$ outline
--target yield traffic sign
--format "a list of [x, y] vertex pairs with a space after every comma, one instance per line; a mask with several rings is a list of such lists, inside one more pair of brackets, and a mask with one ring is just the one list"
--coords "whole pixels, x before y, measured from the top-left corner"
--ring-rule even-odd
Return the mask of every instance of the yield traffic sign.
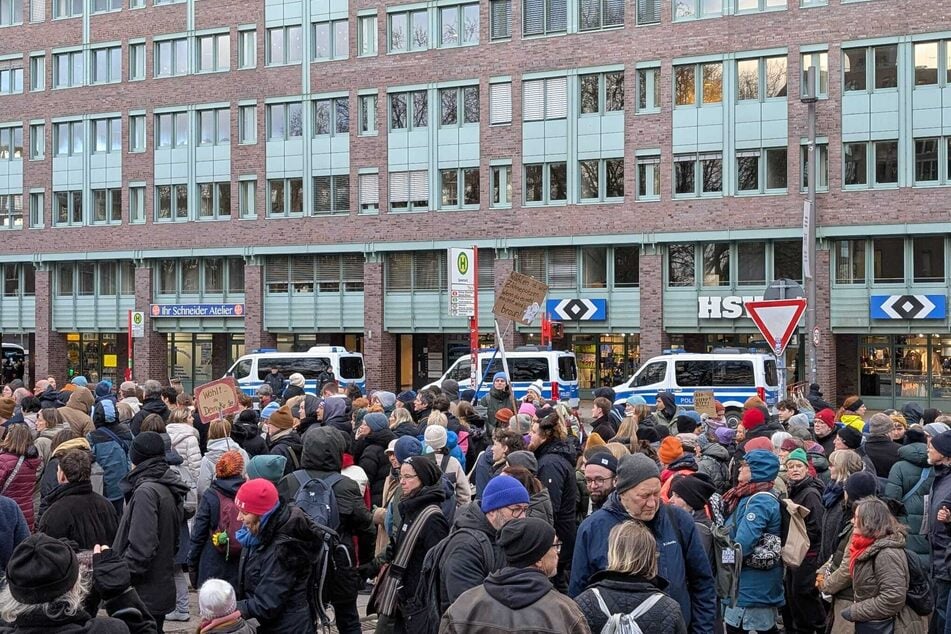
[[776, 355], [781, 355], [789, 342], [806, 308], [806, 301], [803, 297], [793, 299], [766, 300], [747, 302], [744, 305], [753, 321], [772, 348]]

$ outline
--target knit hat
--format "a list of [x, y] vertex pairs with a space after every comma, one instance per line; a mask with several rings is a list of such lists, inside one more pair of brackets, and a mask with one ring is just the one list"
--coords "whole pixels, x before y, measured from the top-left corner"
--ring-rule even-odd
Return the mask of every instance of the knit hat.
[[532, 422], [532, 418], [529, 414], [520, 413], [514, 417], [515, 425], [513, 429], [510, 422], [510, 429], [524, 435], [530, 433]]
[[637, 440], [639, 441], [643, 440], [649, 443], [655, 443], [660, 441], [660, 437], [655, 426], [653, 425], [643, 425], [638, 427], [636, 434]]
[[483, 513], [518, 504], [529, 504], [530, 496], [524, 486], [516, 478], [502, 473], [490, 480], [483, 491], [480, 507]]
[[33, 605], [49, 603], [65, 594], [74, 587], [79, 576], [79, 562], [71, 547], [63, 541], [50, 537], [43, 533], [38, 533], [25, 538], [14, 550], [6, 567], [6, 580], [11, 594], [15, 600], [23, 604]]
[[673, 436], [669, 436], [660, 443], [658, 452], [658, 456], [662, 464], [670, 464], [683, 455], [684, 451], [682, 443], [679, 438]]
[[714, 434], [716, 437], [718, 443], [725, 445], [732, 443], [735, 437], [735, 430], [725, 426], [715, 429]]
[[924, 426], [924, 430], [927, 435], [933, 438], [945, 432], [949, 431], [949, 427], [943, 423], [938, 423], [930, 423]]
[[294, 372], [290, 375], [288, 379], [289, 385], [303, 388], [305, 385], [305, 380], [302, 374]]
[[396, 397], [396, 400], [405, 404], [409, 404], [414, 402], [417, 395], [415, 391], [411, 390], [401, 391]]
[[744, 451], [748, 453], [755, 450], [773, 451], [773, 446], [771, 440], [766, 437], [758, 437], [747, 441], [744, 445]]
[[845, 426], [838, 430], [838, 436], [846, 446], [848, 449], [856, 449], [861, 446], [862, 440], [862, 433], [853, 427]]
[[234, 450], [230, 450], [221, 454], [215, 466], [215, 478], [227, 478], [239, 476], [244, 472], [244, 459], [239, 451]]
[[534, 404], [527, 402], [523, 402], [519, 407], [518, 414], [526, 414], [530, 416], [536, 416], [536, 409]]
[[460, 396], [459, 400], [463, 402], [467, 402], [471, 403], [474, 399], [475, 395], [475, 390], [468, 388], [460, 392]]
[[265, 454], [252, 457], [246, 468], [248, 479], [265, 479], [275, 484], [283, 478], [287, 460], [286, 456], [276, 455]]
[[791, 429], [792, 427], [797, 426], [809, 426], [809, 419], [807, 415], [803, 413], [797, 413], [789, 418], [786, 422], [787, 428]]
[[505, 553], [508, 567], [523, 568], [536, 564], [552, 548], [556, 535], [554, 528], [546, 521], [536, 518], [519, 518], [506, 523], [499, 532], [497, 541]]
[[812, 440], [812, 434], [809, 429], [808, 425], [796, 424], [789, 426], [789, 433], [795, 438], [803, 441]]
[[825, 450], [822, 445], [812, 440], [808, 440], [804, 442], [804, 443], [807, 454], [817, 454], [825, 457]]
[[391, 413], [395, 407], [396, 400], [396, 396], [393, 392], [385, 391], [376, 391], [374, 396], [380, 404], [385, 413]]
[[804, 446], [803, 442], [796, 438], [787, 438], [780, 444], [780, 449], [784, 451], [791, 452], [799, 448], [803, 448]]
[[700, 413], [694, 410], [686, 410], [683, 415], [693, 420], [698, 427], [702, 421], [702, 417]]
[[104, 379], [97, 384], [94, 391], [95, 396], [99, 397], [103, 397], [109, 395], [112, 391], [112, 384], [110, 380]]
[[947, 457], [951, 457], [951, 431], [946, 431], [932, 437], [931, 442], [931, 446], [943, 456]]
[[80, 387], [87, 387], [88, 383], [87, 379], [83, 375], [78, 375], [71, 380], [71, 384]]
[[510, 408], [504, 407], [497, 410], [495, 414], [495, 421], [504, 425], [508, 425], [511, 418], [516, 414]]
[[694, 433], [699, 424], [691, 417], [682, 414], [675, 418], [675, 423], [678, 433]]
[[165, 457], [165, 444], [161, 435], [155, 432], [148, 431], [141, 433], [133, 439], [129, 452], [129, 456], [130, 462], [134, 465], [138, 465], [151, 458], [160, 456]]
[[498, 379], [502, 379], [508, 382], [508, 376], [505, 372], [501, 371], [500, 372], [496, 372], [493, 376], [493, 382]]
[[638, 395], [632, 395], [626, 399], [626, 404], [631, 406], [642, 405], [646, 405], [646, 401], [642, 396]]
[[779, 472], [779, 461], [777, 456], [770, 451], [760, 450], [755, 450], [750, 452], [746, 453], [744, 460], [750, 468], [751, 474], [751, 482], [772, 482], [777, 476]]
[[237, 509], [244, 513], [262, 516], [274, 509], [279, 502], [278, 492], [274, 484], [266, 479], [258, 478], [246, 481], [238, 490], [234, 499]]
[[699, 443], [699, 437], [693, 433], [679, 433], [676, 437], [681, 443], [685, 452], [688, 450], [692, 451], [698, 447]]
[[411, 466], [420, 480], [423, 487], [434, 485], [441, 478], [441, 472], [433, 457], [430, 454], [425, 456], [412, 456], [406, 459], [403, 463]]
[[815, 419], [823, 421], [829, 428], [834, 428], [835, 424], [835, 413], [832, 409], [824, 408], [816, 412]]
[[616, 490], [619, 495], [647, 480], [653, 478], [660, 479], [660, 472], [657, 464], [649, 457], [641, 453], [624, 455], [618, 462]]
[[844, 487], [850, 502], [854, 503], [866, 497], [877, 495], [878, 487], [878, 478], [873, 474], [864, 470], [849, 475], [847, 479]]
[[755, 407], [745, 410], [742, 417], [742, 424], [745, 430], [749, 431], [758, 427], [766, 422], [766, 419], [764, 413], [761, 409]]
[[587, 465], [595, 465], [607, 469], [616, 475], [618, 471], [618, 460], [614, 455], [606, 451], [599, 451], [588, 459], [586, 462]]
[[272, 401], [260, 411], [260, 419], [263, 421], [267, 421], [271, 415], [275, 413], [281, 406], [278, 402]]
[[506, 457], [506, 463], [510, 466], [524, 467], [534, 475], [537, 474], [538, 468], [538, 464], [537, 459], [533, 453], [529, 451], [521, 450], [519, 451], [511, 452]]
[[424, 436], [425, 444], [435, 451], [446, 447], [447, 443], [447, 429], [438, 425], [428, 425], [425, 430]]
[[540, 398], [543, 394], [543, 382], [541, 379], [537, 379], [528, 386], [527, 391], [531, 392], [535, 392]]
[[200, 616], [204, 620], [211, 620], [229, 616], [237, 610], [235, 592], [233, 586], [225, 580], [210, 578], [203, 583], [198, 592], [198, 604]]
[[292, 414], [287, 406], [281, 406], [278, 410], [271, 414], [267, 420], [268, 424], [280, 430], [284, 430], [291, 429], [294, 425], [294, 420]]
[[890, 417], [883, 413], [875, 413], [869, 420], [869, 435], [888, 435], [891, 431], [894, 425], [894, 423]]
[[409, 436], [404, 436], [397, 439], [396, 444], [394, 449], [397, 460], [400, 464], [404, 463], [409, 457], [422, 455], [422, 445], [415, 437]]
[[786, 459], [787, 464], [791, 461], [797, 461], [802, 463], [808, 466], [808, 458], [806, 453], [804, 449], [800, 448], [796, 448], [795, 450], [791, 451], [788, 455]]
[[370, 412], [365, 415], [362, 422], [367, 425], [372, 432], [378, 432], [388, 428], [388, 420], [385, 414], [378, 412]]
[[679, 474], [674, 476], [671, 485], [671, 491], [681, 497], [693, 510], [699, 510], [704, 508], [711, 495], [716, 494], [716, 488], [710, 480], [708, 474], [698, 472], [690, 475]]
[[859, 398], [855, 398], [855, 400], [851, 402], [844, 406], [845, 409], [851, 412], [856, 412], [864, 405], [864, 401]]
[[4, 397], [0, 399], [0, 418], [9, 419], [13, 417], [14, 411], [16, 404], [14, 398]]
[[115, 423], [117, 419], [117, 409], [115, 403], [110, 399], [105, 399], [95, 404], [93, 411], [92, 418], [94, 424], [97, 428], [103, 426]]

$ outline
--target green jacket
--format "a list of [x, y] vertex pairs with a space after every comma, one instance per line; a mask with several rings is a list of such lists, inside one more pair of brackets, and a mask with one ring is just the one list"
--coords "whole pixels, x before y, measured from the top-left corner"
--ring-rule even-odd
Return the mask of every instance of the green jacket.
[[900, 501], [917, 486], [921, 478], [922, 472], [925, 468], [929, 469], [927, 477], [908, 499], [903, 501], [906, 512], [897, 519], [908, 528], [907, 543], [908, 548], [919, 555], [924, 566], [930, 566], [931, 550], [927, 535], [920, 534], [924, 513], [924, 497], [929, 493], [934, 476], [934, 472], [927, 462], [927, 446], [923, 443], [913, 443], [901, 447], [898, 452], [900, 459], [890, 470], [884, 493], [886, 497]]

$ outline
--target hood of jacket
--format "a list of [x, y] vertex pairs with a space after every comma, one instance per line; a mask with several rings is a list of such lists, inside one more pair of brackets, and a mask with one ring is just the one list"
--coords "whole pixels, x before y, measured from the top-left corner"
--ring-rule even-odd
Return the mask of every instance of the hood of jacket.
[[261, 431], [256, 423], [244, 421], [237, 421], [232, 425], [231, 436], [234, 440], [240, 443], [245, 442], [261, 436]]
[[133, 469], [122, 479], [120, 486], [125, 494], [129, 494], [139, 486], [147, 482], [157, 482], [166, 486], [173, 494], [181, 499], [185, 498], [189, 488], [175, 471], [170, 469], [164, 457], [156, 457], [147, 459]]
[[858, 556], [857, 561], [865, 561], [873, 557], [882, 550], [888, 548], [893, 548], [904, 549], [906, 544], [906, 540], [904, 536], [900, 534], [887, 535], [878, 539], [874, 542], [862, 553]]
[[166, 432], [161, 434], [165, 445], [166, 454], [165, 457], [165, 462], [169, 465], [181, 465], [184, 461], [183, 457], [174, 449], [172, 447], [172, 443], [170, 435]]
[[675, 401], [673, 395], [667, 392], [661, 392], [657, 394], [657, 399], [662, 402], [663, 405], [662, 412], [665, 418], [669, 421], [673, 420], [676, 414], [676, 410]]
[[927, 445], [924, 443], [913, 443], [899, 447], [898, 454], [900, 458], [914, 465], [924, 468], [928, 466], [927, 457]]
[[311, 562], [316, 561], [319, 550], [311, 546], [320, 539], [319, 529], [299, 508], [293, 505], [282, 503], [266, 523], [259, 536], [262, 545], [268, 544], [280, 537], [285, 548], [291, 548], [293, 552], [287, 554], [301, 557]]
[[92, 485], [90, 481], [72, 483], [68, 482], [57, 486], [49, 493], [46, 499], [47, 508], [55, 502], [65, 497], [76, 495], [89, 495], [93, 494]]
[[190, 425], [183, 423], [171, 423], [166, 426], [166, 432], [169, 436], [174, 444], [180, 442], [184, 438], [188, 436], [193, 436], [197, 440], [199, 437], [199, 431]]
[[240, 487], [244, 484], [245, 480], [243, 476], [234, 476], [236, 477], [222, 478], [217, 478], [212, 481], [211, 488], [216, 489], [224, 495], [233, 499]]
[[88, 388], [82, 387], [78, 387], [72, 391], [66, 403], [65, 407], [83, 412], [84, 414], [89, 415], [95, 402], [95, 398]]
[[690, 453], [686, 453], [668, 465], [667, 470], [672, 472], [679, 471], [697, 471], [698, 467], [696, 459], [694, 455]]
[[709, 457], [723, 463], [728, 463], [730, 460], [730, 455], [727, 449], [722, 445], [718, 443], [710, 443], [700, 451], [703, 457]]
[[815, 478], [810, 476], [808, 476], [799, 481], [795, 481], [790, 480], [788, 486], [788, 492], [790, 499], [804, 492], [810, 488], [814, 489], [821, 498], [824, 488], [823, 484]]
[[549, 440], [537, 447], [534, 452], [539, 462], [545, 455], [561, 456], [574, 468], [576, 457], [576, 451], [567, 440]]
[[[342, 465], [342, 456], [347, 447], [346, 441], [337, 429], [329, 427], [313, 427], [303, 436], [303, 449], [301, 459], [301, 467], [305, 469], [333, 472], [340, 472]], [[342, 401], [344, 399], [330, 399]]]
[[611, 492], [601, 508], [601, 510], [609, 513], [620, 521], [630, 520], [631, 518], [619, 499], [619, 494], [616, 490]]
[[453, 528], [467, 528], [480, 531], [488, 535], [494, 541], [496, 535], [496, 531], [489, 522], [476, 501], [463, 505], [457, 512], [453, 524]]
[[908, 402], [902, 407], [901, 412], [909, 425], [916, 424], [920, 422], [923, 415], [923, 409], [920, 404], [913, 402]]
[[488, 576], [483, 584], [487, 594], [510, 609], [519, 610], [535, 603], [553, 589], [552, 583], [541, 570], [533, 568], [516, 568], [506, 567]]
[[74, 438], [63, 442], [53, 451], [52, 456], [58, 456], [63, 455], [70, 450], [75, 449], [80, 449], [90, 451], [90, 446], [88, 440], [85, 438]]
[[346, 431], [352, 432], [352, 426], [346, 415], [347, 405], [346, 399], [341, 397], [332, 397], [324, 400], [323, 403], [324, 407], [323, 422], [325, 426], [331, 426]]
[[366, 436], [366, 442], [369, 444], [376, 445], [386, 449], [391, 441], [397, 438], [396, 434], [389, 427], [381, 430], [372, 432]]
[[241, 448], [237, 441], [229, 437], [230, 438], [220, 438], [208, 441], [207, 446], [207, 450], [205, 454], [211, 461], [216, 463], [223, 453], [233, 450], [237, 451]]
[[162, 400], [161, 398], [153, 398], [151, 399], [146, 399], [140, 408], [140, 412], [145, 412], [144, 416], [154, 413], [163, 417], [166, 421], [170, 412], [166, 404]]
[[628, 593], [652, 593], [658, 590], [665, 591], [669, 587], [669, 583], [658, 575], [653, 580], [609, 570], [595, 572], [589, 580], [589, 586], [596, 584], [602, 587]]

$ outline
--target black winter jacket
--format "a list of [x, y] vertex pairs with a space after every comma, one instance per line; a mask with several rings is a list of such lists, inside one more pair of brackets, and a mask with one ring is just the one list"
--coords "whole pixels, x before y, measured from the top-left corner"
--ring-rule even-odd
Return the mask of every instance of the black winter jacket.
[[817, 479], [808, 476], [799, 481], [789, 481], [788, 495], [792, 501], [807, 508], [810, 512], [805, 519], [806, 528], [810, 541], [810, 547], [808, 552], [809, 556], [817, 556], [821, 546], [824, 509], [821, 497], [823, 486]]
[[[444, 515], [439, 513], [433, 515], [422, 529], [413, 549], [401, 578], [401, 585], [397, 595], [397, 607], [405, 606], [414, 595], [419, 584], [423, 561], [427, 553], [449, 533], [449, 524]], [[414, 495], [402, 498], [398, 505], [402, 521], [402, 525], [396, 529], [396, 534], [390, 549], [391, 561], [398, 551], [403, 539], [424, 508], [430, 505], [441, 506], [445, 499], [445, 492], [441, 481], [431, 486], [422, 488]]]
[[806, 398], [815, 412], [828, 408], [829, 409], [835, 410], [834, 406], [824, 400], [822, 392], [820, 390], [818, 385], [812, 384]]
[[378, 431], [372, 432], [365, 437], [356, 441], [353, 448], [353, 457], [357, 465], [363, 469], [368, 478], [371, 494], [371, 500], [374, 505], [381, 506], [382, 500], [383, 486], [392, 466], [385, 452], [387, 447], [392, 440], [396, 439], [396, 435], [389, 429], [385, 429]]
[[935, 477], [932, 484], [926, 510], [928, 526], [928, 534], [932, 549], [932, 571], [935, 578], [944, 581], [951, 581], [951, 532], [946, 523], [939, 522], [936, 517], [938, 511], [944, 506], [951, 508], [951, 466], [945, 465], [935, 465]]
[[271, 455], [280, 455], [286, 458], [284, 475], [287, 475], [299, 468], [302, 463], [302, 454], [303, 450], [301, 438], [297, 431], [292, 429], [281, 433], [276, 439], [268, 436], [266, 440], [268, 448], [267, 453]]
[[145, 399], [140, 410], [134, 416], [129, 425], [130, 430], [134, 436], [139, 434], [142, 421], [150, 414], [158, 414], [167, 422], [170, 415], [170, 410], [160, 397]]
[[180, 530], [184, 515], [183, 502], [188, 488], [176, 472], [170, 469], [163, 456], [147, 459], [135, 467], [122, 481], [126, 504], [117, 532], [113, 547], [129, 566], [133, 586], [152, 615], [163, 615], [171, 611], [175, 606], [174, 559], [179, 546]]
[[834, 554], [837, 547], [840, 533], [851, 517], [851, 510], [846, 508], [847, 503], [844, 496], [844, 490], [841, 484], [833, 481], [827, 484], [823, 496], [824, 511], [821, 526], [821, 546], [819, 552], [819, 558], [820, 564], [826, 562]]
[[245, 450], [249, 457], [253, 458], [254, 456], [268, 454], [268, 449], [266, 441], [261, 434], [261, 430], [256, 423], [240, 421], [237, 421], [232, 425], [231, 438], [237, 442], [241, 448]]
[[493, 528], [477, 503], [470, 503], [460, 508], [456, 515], [449, 543], [440, 562], [440, 612], [445, 612], [452, 603], [464, 592], [483, 583], [487, 576], [505, 566], [505, 554], [496, 542], [497, 531]]
[[864, 443], [865, 454], [875, 467], [876, 475], [881, 478], [887, 478], [892, 467], [900, 460], [899, 453], [900, 445], [887, 436], [869, 436]]
[[[606, 623], [608, 618], [599, 606], [599, 601], [592, 590], [596, 588], [612, 614], [628, 614], [632, 612], [653, 594], [664, 591], [669, 584], [659, 577], [652, 580], [648, 580], [611, 571], [601, 571], [593, 575], [587, 589], [576, 597], [575, 601], [583, 613], [592, 632], [600, 632]], [[654, 634], [687, 634], [679, 603], [665, 594], [661, 599], [636, 621], [642, 631]]]
[[569, 566], [574, 550], [575, 535], [577, 530], [576, 517], [576, 508], [578, 492], [575, 474], [575, 451], [567, 440], [549, 440], [536, 448], [534, 452], [538, 462], [538, 470], [537, 477], [548, 490], [554, 515], [554, 527], [562, 545], [559, 555], [559, 564]]
[[399, 425], [392, 430], [397, 438], [400, 438], [406, 436], [417, 437], [419, 434], [419, 429], [417, 425], [404, 422]]
[[38, 523], [37, 530], [55, 538], [63, 538], [73, 540], [81, 550], [92, 550], [96, 544], [112, 544], [116, 536], [118, 520], [113, 504], [97, 493], [93, 492], [91, 484], [87, 482], [68, 483], [58, 486], [48, 497], [49, 506]]
[[202, 494], [191, 531], [189, 549], [187, 558], [190, 568], [197, 568], [199, 584], [210, 578], [216, 578], [224, 580], [236, 587], [238, 582], [239, 564], [240, 555], [228, 557], [213, 546], [210, 535], [218, 529], [220, 506], [219, 494], [233, 500], [239, 488], [245, 481], [242, 476], [230, 478], [213, 480], [209, 488]]

